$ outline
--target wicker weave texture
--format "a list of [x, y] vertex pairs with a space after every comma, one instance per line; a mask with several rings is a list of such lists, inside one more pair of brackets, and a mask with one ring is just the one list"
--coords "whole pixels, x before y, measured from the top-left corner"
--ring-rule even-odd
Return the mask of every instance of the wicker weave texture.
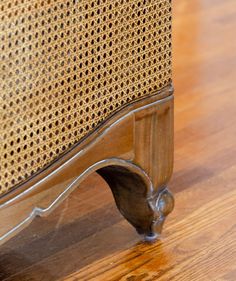
[[93, 130], [105, 119], [121, 107], [135, 100], [155, 93], [171, 82], [171, 0], [34, 0], [1, 0], [0, 5], [0, 103], [0, 194], [4, 193], [13, 187], [23, 182], [49, 164]]

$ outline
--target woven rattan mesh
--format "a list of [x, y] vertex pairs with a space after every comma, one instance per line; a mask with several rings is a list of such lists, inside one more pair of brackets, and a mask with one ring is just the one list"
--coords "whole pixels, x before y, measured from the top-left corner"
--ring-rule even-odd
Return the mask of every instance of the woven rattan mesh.
[[1, 0], [0, 5], [0, 96], [1, 102], [0, 119], [1, 123], [0, 130], [1, 145], [0, 150], [0, 193], [6, 192], [14, 186], [21, 183], [47, 165], [94, 129], [102, 121], [121, 107], [130, 102], [145, 96], [153, 94], [171, 82], [171, 0]]

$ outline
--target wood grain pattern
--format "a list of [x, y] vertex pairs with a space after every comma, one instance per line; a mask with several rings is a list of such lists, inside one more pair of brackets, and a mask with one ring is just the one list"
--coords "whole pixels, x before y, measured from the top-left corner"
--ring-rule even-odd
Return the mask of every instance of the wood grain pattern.
[[134, 145], [135, 147], [134, 162], [141, 166], [148, 174], [152, 180], [154, 188], [158, 189], [165, 187], [170, 179], [173, 169], [173, 122], [174, 124], [173, 115], [173, 100], [169, 100], [157, 109], [155, 107], [151, 107], [144, 112], [140, 111], [135, 114], [135, 130]]
[[[236, 266], [236, 239], [232, 239], [235, 234], [235, 229], [231, 227], [233, 222], [224, 218], [235, 215], [236, 195], [236, 189], [222, 196], [211, 201], [193, 212], [181, 220], [173, 223], [166, 230], [169, 234], [168, 238], [166, 237], [164, 244], [165, 252], [168, 256], [169, 261], [163, 262], [163, 251], [161, 250], [162, 242], [153, 246], [141, 244], [131, 249], [118, 253], [114, 256], [107, 257], [84, 268], [78, 273], [72, 275], [64, 280], [159, 280], [190, 280], [185, 275], [186, 269], [194, 280], [208, 280], [204, 278], [208, 275], [209, 280], [212, 280], [209, 275], [222, 273], [227, 267], [234, 268], [232, 265], [228, 266], [229, 260]], [[220, 240], [222, 236], [231, 249], [226, 251]], [[206, 240], [211, 237], [212, 242], [208, 244]], [[200, 241], [204, 244], [199, 248], [198, 241]], [[218, 226], [224, 224], [223, 228]], [[175, 258], [175, 252], [178, 257], [179, 258]], [[201, 240], [205, 240], [206, 245]], [[174, 257], [176, 261], [173, 263]], [[202, 237], [204, 231], [204, 237]]]
[[120, 215], [116, 209], [109, 189], [98, 175], [91, 175], [63, 204], [61, 210], [57, 210], [44, 220], [37, 219], [29, 228], [0, 248], [0, 280], [14, 281], [57, 280], [111, 280], [144, 281], [151, 280], [236, 281], [236, 233], [235, 229], [236, 199], [235, 189], [236, 175], [236, 117], [235, 113], [236, 103], [235, 93], [236, 59], [236, 39], [234, 33], [236, 28], [235, 1], [187, 0], [174, 1], [174, 74], [175, 92], [175, 160], [174, 173], [169, 187], [175, 192], [176, 205], [175, 210], [169, 217], [161, 240], [151, 245], [140, 243], [138, 235]]

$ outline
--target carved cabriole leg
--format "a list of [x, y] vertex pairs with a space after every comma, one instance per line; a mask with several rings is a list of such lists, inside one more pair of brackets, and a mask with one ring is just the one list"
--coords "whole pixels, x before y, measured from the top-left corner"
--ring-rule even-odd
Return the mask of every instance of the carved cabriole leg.
[[143, 171], [139, 174], [132, 170], [125, 167], [115, 166], [108, 166], [98, 170], [98, 173], [104, 178], [111, 188], [115, 199], [116, 204], [121, 213], [136, 229], [139, 234], [144, 234], [147, 241], [152, 241], [156, 239], [161, 232], [163, 224], [167, 215], [171, 212], [174, 206], [174, 201], [170, 192], [166, 189], [164, 189], [158, 193], [153, 192], [152, 184], [147, 176]]
[[[155, 240], [161, 232], [166, 216], [173, 210], [174, 204], [174, 200], [172, 195], [166, 187], [172, 173], [173, 161], [173, 99], [169, 100], [141, 111], [137, 111], [134, 118], [135, 122], [134, 131], [134, 159], [131, 161], [143, 169], [143, 177], [128, 169], [123, 168], [116, 166], [110, 166], [102, 168], [98, 172], [107, 182], [111, 188], [118, 208], [125, 218], [137, 229], [138, 233], [145, 235], [146, 240], [151, 241]], [[149, 181], [142, 179], [147, 176]]]
[[135, 113], [135, 156], [134, 163], [143, 168], [150, 178], [154, 187], [152, 204], [156, 214], [153, 225], [154, 234], [147, 236], [147, 240], [157, 236], [161, 233], [164, 221], [168, 214], [173, 210], [174, 204], [174, 198], [167, 188], [168, 181], [169, 181], [172, 174], [173, 166], [173, 97], [167, 101], [162, 102], [156, 107], [151, 107], [145, 111]]

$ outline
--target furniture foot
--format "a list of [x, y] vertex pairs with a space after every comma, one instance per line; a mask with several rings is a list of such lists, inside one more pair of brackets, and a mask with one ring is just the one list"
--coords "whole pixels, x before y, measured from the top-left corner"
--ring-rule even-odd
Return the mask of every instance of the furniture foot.
[[132, 165], [133, 169], [114, 165], [101, 168], [97, 172], [103, 177], [110, 187], [114, 196], [117, 207], [121, 213], [136, 229], [138, 233], [144, 235], [146, 241], [153, 241], [158, 238], [162, 230], [163, 224], [167, 215], [173, 210], [174, 204], [174, 200], [172, 194], [165, 188], [158, 192], [154, 192], [151, 181], [144, 171], [135, 165]]
[[154, 219], [151, 226], [150, 232], [145, 234], [145, 240], [148, 241], [152, 242], [152, 241], [157, 239], [161, 233], [162, 231], [163, 225], [167, 216], [170, 214], [174, 207], [174, 198], [171, 192], [166, 188], [163, 189], [163, 190], [158, 193], [156, 199], [150, 201], [153, 206], [154, 214]]

